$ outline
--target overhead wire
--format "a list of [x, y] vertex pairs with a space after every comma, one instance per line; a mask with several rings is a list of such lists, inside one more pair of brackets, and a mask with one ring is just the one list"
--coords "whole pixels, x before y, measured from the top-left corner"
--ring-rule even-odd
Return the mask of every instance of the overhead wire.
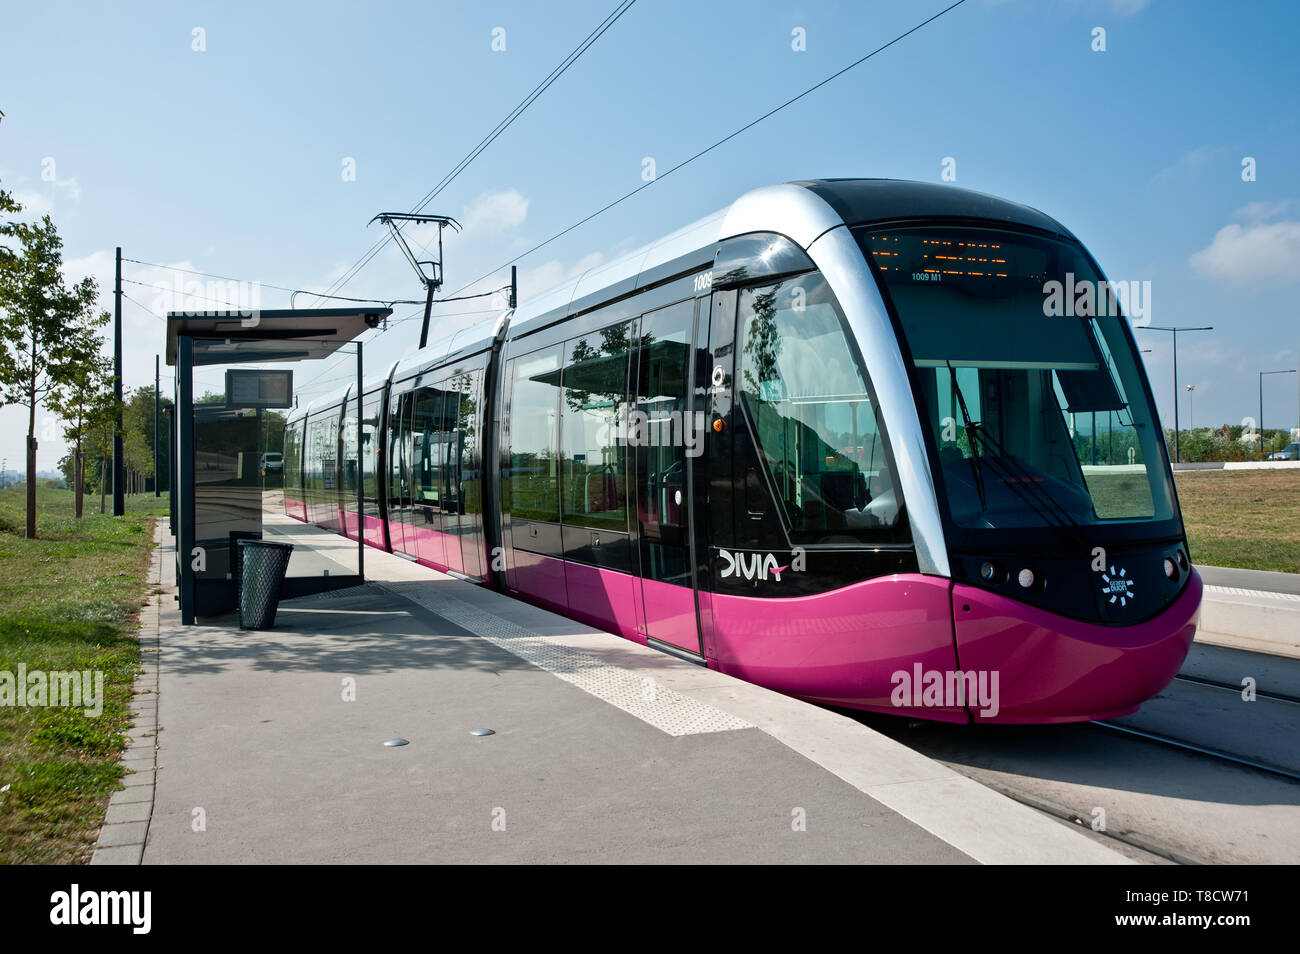
[[[617, 7], [572, 51], [539, 84], [427, 193], [411, 211], [418, 214], [448, 185], [504, 132], [516, 120], [616, 22], [633, 6], [636, 0], [621, 0]], [[393, 238], [393, 232], [388, 232], [374, 242], [349, 269], [327, 288], [328, 292], [336, 291], [346, 285]], [[403, 230], [399, 224], [397, 231]]]
[[860, 65], [963, 4], [967, 0], [956, 0], [948, 6], [863, 56], [699, 151], [660, 174], [605, 205], [534, 246], [458, 289], [455, 294], [472, 287], [504, 268], [516, 263], [620, 204], [733, 139]]
[[[962, 5], [967, 0], [956, 0], [951, 4], [828, 76], [673, 166], [666, 172], [630, 191], [520, 254], [455, 290], [452, 295], [457, 295], [483, 281], [502, 269], [514, 264], [629, 199], [675, 172], [690, 164], [859, 66]], [[399, 324], [401, 320], [390, 323], [389, 327]]]
[[241, 284], [255, 285], [261, 288], [269, 288], [290, 293], [291, 295], [306, 294], [316, 297], [362, 303], [375, 303], [384, 304], [390, 307], [395, 304], [424, 304], [423, 300], [401, 299], [367, 298], [333, 295], [306, 289], [298, 289], [257, 280], [249, 280], [220, 275], [182, 267], [126, 258], [122, 261], [149, 267], [158, 268]]

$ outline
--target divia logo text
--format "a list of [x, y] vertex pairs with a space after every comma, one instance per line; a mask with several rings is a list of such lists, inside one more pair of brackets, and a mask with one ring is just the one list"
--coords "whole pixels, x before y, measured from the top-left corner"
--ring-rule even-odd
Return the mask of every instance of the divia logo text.
[[802, 572], [806, 567], [806, 553], [802, 547], [794, 547], [785, 565], [780, 565], [775, 554], [768, 552], [733, 552], [719, 547], [718, 555], [721, 562], [720, 577], [724, 579], [734, 577], [754, 581], [773, 579], [777, 582], [781, 581], [783, 572]]

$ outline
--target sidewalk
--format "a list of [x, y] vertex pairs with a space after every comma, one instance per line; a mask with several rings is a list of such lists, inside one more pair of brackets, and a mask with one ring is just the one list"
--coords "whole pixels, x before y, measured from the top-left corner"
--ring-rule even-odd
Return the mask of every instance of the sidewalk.
[[[533, 862], [1123, 863], [1125, 858], [1088, 836], [993, 792], [849, 719], [668, 656], [378, 551], [366, 551], [366, 586], [283, 603], [273, 632], [240, 632], [234, 619], [182, 628], [169, 595], [161, 604], [156, 786], [143, 857], [144, 863]], [[396, 736], [411, 744], [385, 747]]]

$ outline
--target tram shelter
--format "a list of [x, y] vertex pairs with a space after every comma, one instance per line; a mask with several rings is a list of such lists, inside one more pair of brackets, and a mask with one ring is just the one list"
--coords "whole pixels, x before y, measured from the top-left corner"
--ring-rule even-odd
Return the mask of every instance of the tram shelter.
[[[364, 581], [364, 542], [358, 538], [353, 556], [350, 542], [283, 517], [284, 469], [297, 465], [281, 458], [278, 474], [274, 455], [283, 453], [283, 419], [295, 402], [292, 364], [308, 367], [338, 354], [354, 352], [357, 394], [363, 379], [363, 348], [359, 336], [389, 317], [391, 308], [367, 307], [272, 310], [243, 313], [227, 311], [169, 313], [167, 317], [166, 362], [175, 369], [175, 412], [171, 419], [174, 469], [171, 484], [171, 520], [176, 542], [177, 576], [182, 624], [193, 625], [197, 618], [221, 616], [237, 608], [238, 539], [263, 538], [293, 543], [295, 548], [281, 593], [284, 599], [358, 585]], [[364, 469], [356, 466], [357, 506], [362, 506]], [[362, 433], [359, 400], [356, 420], [344, 423]]]

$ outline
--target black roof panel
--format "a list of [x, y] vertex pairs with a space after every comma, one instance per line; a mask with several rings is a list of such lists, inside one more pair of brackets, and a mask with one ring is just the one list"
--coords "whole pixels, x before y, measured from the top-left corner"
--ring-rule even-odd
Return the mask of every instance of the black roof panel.
[[849, 225], [888, 220], [939, 217], [982, 219], [1032, 227], [1074, 238], [1068, 230], [1057, 221], [1033, 208], [983, 193], [942, 184], [886, 179], [824, 179], [794, 182], [822, 198]]

